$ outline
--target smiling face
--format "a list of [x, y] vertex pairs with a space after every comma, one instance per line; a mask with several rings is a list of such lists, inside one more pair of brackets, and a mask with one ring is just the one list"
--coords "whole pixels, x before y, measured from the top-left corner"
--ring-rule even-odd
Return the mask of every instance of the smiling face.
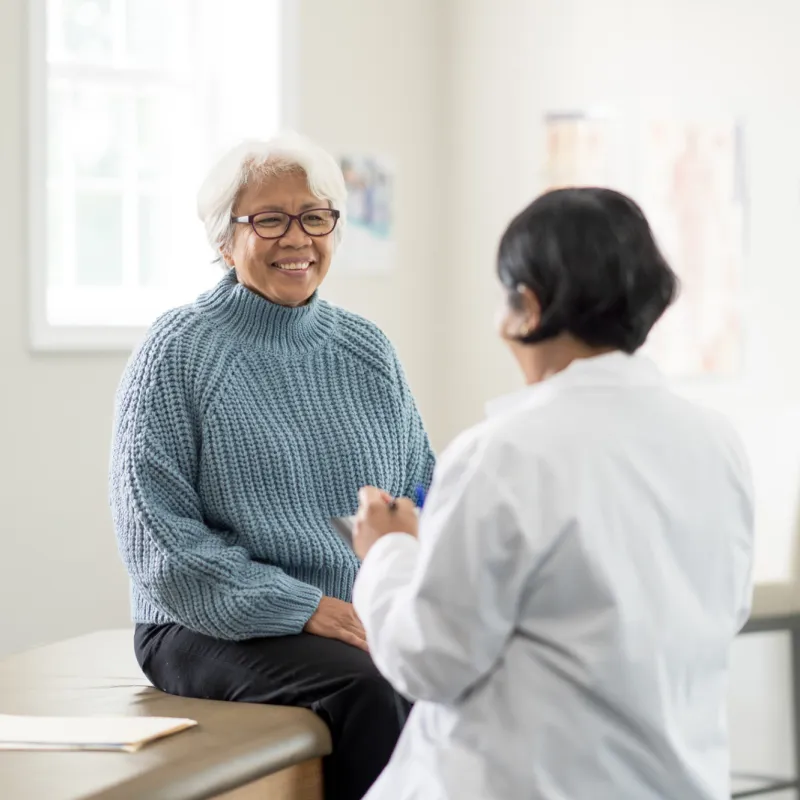
[[[236, 224], [232, 243], [222, 253], [225, 262], [236, 270], [238, 281], [252, 291], [277, 304], [294, 307], [306, 304], [324, 279], [329, 269], [333, 252], [333, 234], [310, 236], [301, 228], [296, 219], [283, 236], [277, 239], [259, 238], [250, 224], [242, 223]], [[299, 170], [266, 177], [248, 184], [236, 202], [233, 212], [233, 217], [246, 216], [267, 211], [277, 211], [297, 215], [309, 209], [329, 207], [329, 203], [313, 195], [309, 190], [305, 174]]]

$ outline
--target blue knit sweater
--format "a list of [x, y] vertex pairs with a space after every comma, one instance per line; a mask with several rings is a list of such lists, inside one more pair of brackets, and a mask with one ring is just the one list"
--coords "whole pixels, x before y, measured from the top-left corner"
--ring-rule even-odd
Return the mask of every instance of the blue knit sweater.
[[157, 321], [127, 367], [118, 393], [110, 478], [111, 505], [119, 548], [131, 579], [132, 613], [135, 622], [175, 622], [211, 636], [229, 640], [300, 633], [324, 594], [349, 601], [359, 561], [329, 526], [328, 518], [355, 513], [359, 487], [373, 484], [397, 496], [410, 495], [416, 484], [429, 485], [435, 458], [391, 343], [372, 323], [316, 298], [302, 308], [288, 308], [271, 303], [237, 283], [233, 271], [192, 305], [173, 310]]

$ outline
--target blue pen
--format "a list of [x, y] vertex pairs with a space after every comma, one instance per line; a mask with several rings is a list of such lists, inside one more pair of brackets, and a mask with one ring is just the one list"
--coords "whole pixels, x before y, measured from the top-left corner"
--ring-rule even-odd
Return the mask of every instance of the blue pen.
[[418, 485], [415, 487], [414, 494], [415, 504], [418, 509], [422, 509], [424, 505], [426, 497], [425, 489], [422, 485]]

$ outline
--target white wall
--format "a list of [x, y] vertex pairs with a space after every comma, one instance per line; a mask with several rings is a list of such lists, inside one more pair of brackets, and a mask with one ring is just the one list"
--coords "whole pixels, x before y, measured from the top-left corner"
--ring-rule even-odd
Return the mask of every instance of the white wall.
[[[28, 351], [25, 225], [25, 0], [1, 0], [0, 5], [0, 239], [4, 244], [4, 280], [0, 300], [0, 453], [0, 655], [38, 643], [128, 622], [127, 581], [117, 555], [106, 501], [106, 477], [114, 391], [125, 363], [126, 355], [40, 355]], [[380, 5], [366, 0], [341, 0], [331, 3], [304, 0], [296, 5], [300, 48], [296, 55], [297, 125], [332, 150], [340, 148], [392, 154], [398, 169], [398, 270], [382, 280], [331, 275], [325, 287], [328, 297], [375, 319], [396, 342], [425, 417], [433, 423], [437, 401], [431, 345], [436, 325], [433, 286], [438, 266], [439, 238], [433, 213], [441, 169], [439, 112], [440, 66], [438, 4], [422, 0]]]

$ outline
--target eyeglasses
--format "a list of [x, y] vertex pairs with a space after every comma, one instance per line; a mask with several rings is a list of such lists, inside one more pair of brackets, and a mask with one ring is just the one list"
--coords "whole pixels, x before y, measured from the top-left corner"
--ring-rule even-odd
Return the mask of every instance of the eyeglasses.
[[308, 236], [317, 237], [328, 235], [334, 230], [341, 214], [337, 209], [323, 208], [317, 208], [304, 211], [298, 215], [294, 215], [283, 212], [273, 211], [260, 212], [249, 216], [231, 217], [233, 223], [250, 224], [257, 236], [263, 239], [279, 239], [287, 234], [293, 221], [296, 219], [301, 228]]

